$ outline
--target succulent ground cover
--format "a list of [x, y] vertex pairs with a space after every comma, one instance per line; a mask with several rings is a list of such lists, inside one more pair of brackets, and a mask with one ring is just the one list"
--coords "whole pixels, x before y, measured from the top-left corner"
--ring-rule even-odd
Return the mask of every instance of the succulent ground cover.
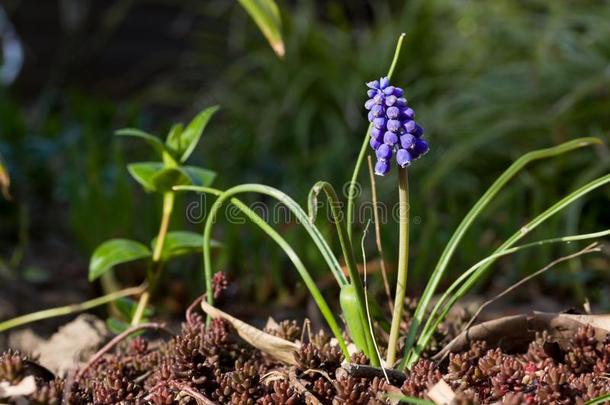
[[[463, 325], [460, 318], [448, 319], [437, 332], [434, 343], [421, 359], [406, 373], [392, 372], [387, 377], [377, 368], [358, 369], [352, 365], [368, 365], [370, 361], [361, 353], [355, 353], [347, 361], [329, 333], [323, 330], [312, 331], [293, 320], [286, 320], [265, 328], [266, 333], [301, 344], [295, 356], [296, 365], [285, 365], [241, 340], [228, 321], [216, 318], [207, 326], [203, 315], [189, 311], [178, 333], [167, 339], [148, 339], [145, 335], [121, 341], [115, 348], [62, 378], [56, 377], [25, 354], [10, 350], [0, 355], [0, 396], [6, 386], [14, 386], [28, 378], [34, 378], [36, 389], [19, 399], [12, 397], [2, 398], [2, 403], [61, 404], [200, 404], [396, 404], [391, 395], [399, 394], [426, 399], [430, 389], [442, 379], [454, 390], [456, 403], [557, 404], [583, 403], [610, 391], [610, 336], [601, 341], [592, 326], [581, 326], [566, 345], [559, 346], [549, 334], [540, 332], [523, 353], [507, 353], [482, 341], [473, 341], [467, 350], [450, 354], [441, 361], [432, 361], [432, 355], [448, 342]], [[408, 324], [414, 305], [406, 305], [408, 310], [402, 326]]]

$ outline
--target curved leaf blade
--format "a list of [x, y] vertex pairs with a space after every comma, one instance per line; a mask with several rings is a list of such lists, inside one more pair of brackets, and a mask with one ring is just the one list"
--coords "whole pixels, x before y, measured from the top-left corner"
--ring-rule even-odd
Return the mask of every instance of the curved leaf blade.
[[217, 106], [213, 106], [205, 109], [196, 116], [182, 132], [179, 136], [179, 141], [180, 147], [178, 150], [180, 157], [180, 162], [185, 162], [191, 155], [198, 143], [204, 130], [212, 116], [220, 108]]
[[173, 155], [171, 151], [163, 144], [159, 138], [153, 135], [138, 129], [134, 128], [125, 128], [116, 131], [115, 134], [118, 136], [132, 137], [139, 138], [144, 140], [162, 157], [166, 155], [171, 157], [173, 160]]
[[280, 58], [284, 56], [285, 50], [281, 32], [281, 18], [278, 6], [274, 0], [239, 0], [240, 3], [257, 25], [275, 52]]
[[88, 277], [89, 281], [93, 281], [98, 278], [112, 268], [117, 265], [145, 258], [151, 257], [152, 253], [148, 247], [136, 241], [125, 239], [113, 239], [103, 243], [96, 248], [90, 260]]

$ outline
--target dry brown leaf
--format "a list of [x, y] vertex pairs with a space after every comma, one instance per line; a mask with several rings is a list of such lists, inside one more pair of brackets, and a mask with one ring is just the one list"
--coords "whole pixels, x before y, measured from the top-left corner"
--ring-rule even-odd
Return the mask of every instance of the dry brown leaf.
[[426, 394], [435, 404], [440, 405], [444, 405], [453, 403], [455, 399], [456, 394], [448, 384], [441, 378]]
[[498, 347], [507, 352], [524, 352], [531, 341], [535, 338], [536, 332], [546, 331], [553, 340], [561, 347], [565, 348], [570, 338], [574, 336], [578, 328], [588, 324], [595, 328], [596, 339], [603, 340], [610, 331], [610, 315], [582, 315], [534, 312], [529, 314], [523, 314], [504, 317], [478, 324], [462, 332], [434, 356], [434, 360], [442, 360], [448, 353], [466, 351], [472, 341], [480, 340], [485, 341], [492, 347]]
[[10, 398], [30, 395], [35, 392], [36, 388], [36, 384], [34, 376], [28, 376], [15, 385], [11, 385], [8, 381], [4, 381], [0, 382], [0, 398]]
[[265, 353], [288, 365], [298, 365], [294, 355], [300, 350], [300, 344], [283, 339], [279, 337], [268, 334], [218, 309], [210, 305], [206, 302], [202, 301], [201, 306], [204, 312], [215, 318], [222, 318], [229, 322], [236, 330], [239, 336], [251, 345]]

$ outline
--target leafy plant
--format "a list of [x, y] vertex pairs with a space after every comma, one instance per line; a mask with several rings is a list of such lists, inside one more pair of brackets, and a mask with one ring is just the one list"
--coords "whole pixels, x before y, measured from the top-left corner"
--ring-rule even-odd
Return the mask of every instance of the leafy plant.
[[157, 154], [160, 160], [156, 162], [137, 162], [128, 165], [128, 170], [131, 175], [147, 192], [161, 195], [163, 200], [162, 216], [157, 236], [151, 240], [150, 245], [128, 239], [111, 239], [99, 245], [92, 254], [89, 266], [89, 280], [94, 281], [118, 265], [138, 260], [146, 260], [148, 264], [146, 283], [148, 289], [143, 292], [137, 305], [132, 305], [127, 299], [120, 302], [124, 305], [116, 305], [125, 320], [111, 319], [110, 324], [114, 331], [120, 331], [129, 325], [124, 320], [136, 325], [144, 320], [151, 294], [155, 291], [166, 262], [176, 257], [200, 252], [203, 239], [199, 234], [186, 231], [170, 231], [170, 219], [174, 209], [175, 195], [173, 188], [178, 185], [194, 185], [206, 187], [210, 186], [216, 176], [214, 172], [199, 167], [184, 165], [199, 142], [205, 128], [218, 107], [208, 107], [200, 113], [185, 127], [181, 124], [174, 125], [169, 132], [164, 143], [155, 136], [139, 130], [130, 128], [117, 131], [118, 136], [138, 138], [145, 141]]

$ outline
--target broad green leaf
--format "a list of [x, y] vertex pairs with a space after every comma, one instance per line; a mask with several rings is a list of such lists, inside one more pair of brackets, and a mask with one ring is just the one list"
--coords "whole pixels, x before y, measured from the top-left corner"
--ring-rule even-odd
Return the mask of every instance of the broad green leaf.
[[279, 57], [283, 57], [285, 53], [285, 49], [281, 31], [281, 18], [278, 6], [274, 0], [239, 0], [240, 3], [257, 25], [268, 41], [275, 52]]
[[138, 242], [126, 239], [113, 239], [103, 243], [96, 248], [90, 260], [88, 280], [93, 281], [116, 265], [141, 259], [151, 257], [152, 253], [146, 246]]
[[156, 191], [163, 192], [170, 191], [174, 186], [183, 185], [188, 185], [192, 184], [191, 179], [185, 171], [178, 167], [167, 167], [162, 169], [158, 172], [152, 175], [151, 180]]
[[[203, 238], [201, 234], [187, 231], [173, 231], [167, 233], [162, 249], [161, 258], [164, 261], [168, 260], [174, 257], [202, 252]], [[212, 241], [212, 247], [219, 247], [222, 245], [216, 241]], [[158, 238], [154, 238], [151, 242], [151, 249], [155, 246]]]
[[164, 167], [163, 163], [157, 162], [139, 162], [137, 163], [132, 163], [127, 166], [129, 172], [136, 181], [143, 186], [146, 191], [151, 192], [157, 191], [153, 178], [157, 174], [161, 171]]
[[218, 110], [219, 106], [213, 106], [207, 108], [198, 114], [188, 125], [182, 132], [179, 137], [180, 139], [179, 143], [180, 145], [179, 152], [180, 158], [180, 162], [185, 162], [192, 153], [199, 141], [204, 130], [214, 113]]
[[110, 331], [111, 332], [117, 335], [123, 332], [128, 329], [131, 325], [128, 323], [124, 321], [118, 319], [114, 317], [110, 317], [106, 319], [106, 325]]
[[115, 132], [116, 135], [121, 136], [136, 137], [144, 140], [158, 153], [160, 157], [168, 157], [175, 162], [175, 159], [171, 150], [170, 150], [163, 144], [159, 138], [155, 136], [135, 128], [125, 128]]
[[182, 169], [186, 172], [190, 179], [193, 185], [205, 187], [211, 186], [216, 177], [217, 173], [213, 171], [193, 166], [183, 166]]

